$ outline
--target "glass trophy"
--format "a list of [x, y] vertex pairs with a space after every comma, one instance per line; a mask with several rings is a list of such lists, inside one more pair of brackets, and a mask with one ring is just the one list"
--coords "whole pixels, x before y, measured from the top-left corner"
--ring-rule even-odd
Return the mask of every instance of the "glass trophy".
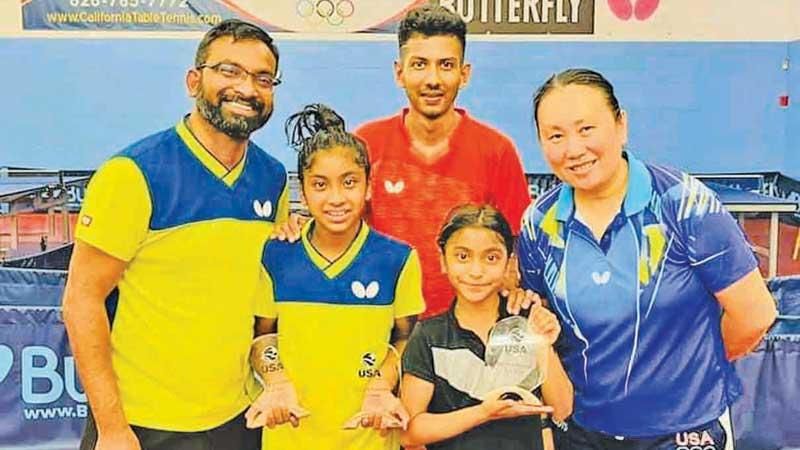
[[491, 397], [539, 403], [531, 392], [544, 382], [547, 371], [548, 344], [543, 337], [530, 329], [527, 318], [520, 316], [511, 316], [498, 322], [492, 330], [487, 343], [485, 356], [486, 368], [482, 385], [476, 393], [482, 401]]
[[544, 337], [530, 330], [527, 318], [519, 316], [512, 316], [498, 322], [491, 332], [486, 346], [485, 361], [468, 349], [448, 349], [432, 348], [437, 374], [446, 379], [452, 387], [482, 401], [499, 398], [518, 400], [533, 404], [540, 403], [531, 392], [542, 384], [546, 375], [546, 365], [549, 347]]
[[[360, 377], [371, 379], [382, 376], [378, 369], [382, 366], [385, 356], [385, 352], [381, 353], [378, 349], [385, 347], [397, 357], [396, 372], [401, 375], [401, 359], [400, 354], [395, 347], [387, 343], [382, 343], [369, 347], [370, 350], [362, 355], [362, 366], [358, 373]], [[389, 406], [400, 405], [400, 400], [394, 396], [392, 387], [386, 386], [386, 388], [372, 389], [367, 388], [363, 397], [362, 407], [372, 411], [379, 411]], [[405, 424], [397, 415], [385, 410], [381, 418], [383, 428], [405, 428]], [[350, 430], [359, 428], [362, 419], [372, 414], [362, 410], [349, 418], [343, 425], [343, 429]]]
[[278, 349], [278, 338], [277, 334], [267, 334], [258, 337], [253, 342], [250, 349], [249, 362], [254, 371], [256, 377], [263, 387], [266, 385], [265, 380], [267, 374], [273, 372], [280, 370], [283, 368], [279, 358]]
[[255, 376], [266, 392], [270, 392], [271, 395], [275, 395], [283, 401], [289, 404], [289, 413], [297, 419], [306, 417], [311, 414], [298, 404], [297, 397], [293, 387], [286, 389], [287, 383], [279, 383], [270, 385], [266, 382], [268, 374], [283, 370], [283, 366], [280, 360], [278, 349], [278, 334], [266, 334], [256, 338], [251, 345], [249, 360], [251, 366], [254, 372]]

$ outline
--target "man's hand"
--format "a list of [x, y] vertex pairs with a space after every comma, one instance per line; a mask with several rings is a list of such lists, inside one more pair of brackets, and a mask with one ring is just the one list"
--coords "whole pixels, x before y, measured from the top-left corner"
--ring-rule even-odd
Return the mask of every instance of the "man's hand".
[[264, 390], [246, 412], [246, 427], [255, 428], [266, 426], [270, 428], [289, 422], [294, 427], [298, 427], [300, 418], [306, 417], [311, 414], [300, 406], [294, 386], [289, 379], [285, 378], [267, 384]]
[[367, 387], [360, 412], [348, 420], [344, 425], [345, 429], [357, 428], [359, 425], [365, 428], [373, 428], [384, 436], [388, 433], [390, 429], [397, 428], [406, 429], [410, 418], [399, 399], [392, 394], [390, 385], [382, 380], [374, 380]]
[[294, 242], [300, 239], [303, 225], [310, 219], [299, 214], [291, 213], [287, 221], [276, 224], [270, 239], [274, 239], [283, 241]]
[[97, 450], [141, 450], [140, 442], [129, 425], [119, 431], [111, 433], [106, 432], [100, 433], [98, 429], [98, 437], [94, 449]]

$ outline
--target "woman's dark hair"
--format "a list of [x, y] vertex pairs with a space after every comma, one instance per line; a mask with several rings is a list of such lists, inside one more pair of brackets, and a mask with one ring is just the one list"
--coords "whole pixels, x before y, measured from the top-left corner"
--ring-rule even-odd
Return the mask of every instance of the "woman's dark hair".
[[513, 232], [509, 224], [501, 212], [489, 205], [485, 205], [465, 204], [457, 207], [451, 210], [445, 223], [440, 231], [437, 243], [443, 254], [447, 243], [454, 233], [462, 229], [470, 227], [480, 227], [496, 232], [501, 238], [509, 256], [513, 251], [514, 245], [514, 237]]
[[533, 118], [538, 131], [538, 111], [541, 101], [548, 93], [557, 88], [572, 85], [580, 85], [592, 87], [599, 89], [604, 95], [611, 110], [615, 118], [619, 119], [621, 114], [619, 103], [614, 93], [614, 89], [612, 85], [604, 76], [597, 72], [589, 69], [579, 68], [572, 68], [563, 71], [550, 77], [539, 87], [534, 96], [533, 101]]
[[313, 156], [316, 152], [337, 147], [346, 147], [352, 149], [355, 153], [355, 161], [358, 166], [363, 167], [368, 179], [370, 172], [370, 166], [365, 142], [346, 130], [344, 119], [332, 109], [322, 104], [312, 104], [306, 106], [300, 111], [290, 116], [285, 123], [285, 132], [289, 143], [298, 153], [298, 176], [302, 183], [304, 171], [311, 167]]

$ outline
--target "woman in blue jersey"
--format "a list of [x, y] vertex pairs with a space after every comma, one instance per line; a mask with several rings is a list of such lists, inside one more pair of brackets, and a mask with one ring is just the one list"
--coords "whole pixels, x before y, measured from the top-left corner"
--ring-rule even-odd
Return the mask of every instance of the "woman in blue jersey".
[[286, 126], [287, 135], [298, 152], [298, 169], [304, 201], [312, 218], [303, 228], [301, 239], [296, 242], [269, 241], [263, 251], [263, 288], [256, 300], [257, 331], [262, 334], [277, 333], [276, 342], [262, 352], [268, 364], [263, 375], [265, 390], [247, 413], [249, 426], [264, 426], [264, 449], [312, 448], [389, 450], [399, 448], [396, 429], [405, 427], [409, 417], [393, 393], [399, 378], [399, 359], [417, 314], [424, 310], [419, 262], [416, 252], [407, 245], [372, 231], [361, 218], [369, 195], [369, 163], [363, 142], [345, 130], [343, 118], [323, 105], [311, 105], [288, 119]]
[[558, 351], [575, 387], [575, 412], [559, 434], [560, 448], [591, 449], [723, 449], [727, 439], [718, 419], [742, 390], [730, 361], [752, 351], [776, 317], [775, 307], [743, 233], [712, 190], [679, 169], [643, 162], [624, 148], [628, 138], [626, 113], [620, 107], [612, 86], [599, 72], [572, 68], [551, 77], [538, 89], [532, 106], [543, 155], [562, 184], [541, 196], [526, 214], [519, 244], [519, 260], [524, 286], [542, 295], [563, 324]]
[[550, 447], [544, 445], [539, 415], [548, 411], [561, 420], [570, 414], [572, 406], [572, 387], [557, 356], [551, 346], [559, 335], [560, 327], [555, 316], [541, 305], [534, 305], [525, 325], [543, 338], [544, 352], [539, 360], [546, 364], [547, 374], [541, 389], [544, 402], [550, 406], [542, 406], [529, 392], [517, 391], [523, 402], [497, 395], [498, 371], [507, 371], [508, 365], [496, 367], [491, 356], [499, 341], [490, 337], [498, 322], [509, 317], [505, 298], [501, 294], [514, 243], [512, 229], [501, 213], [491, 206], [464, 205], [452, 211], [440, 232], [438, 242], [442, 255], [442, 266], [457, 296], [448, 312], [420, 322], [411, 337], [403, 359], [402, 400], [412, 418], [402, 440], [407, 445], [427, 445], [428, 450], [483, 450], [489, 448], [500, 450], [539, 450]]

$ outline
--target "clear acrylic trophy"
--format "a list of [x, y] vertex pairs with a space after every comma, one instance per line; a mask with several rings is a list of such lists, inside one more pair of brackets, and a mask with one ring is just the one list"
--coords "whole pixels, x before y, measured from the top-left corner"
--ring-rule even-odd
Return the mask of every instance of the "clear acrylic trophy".
[[256, 377], [263, 387], [266, 385], [265, 380], [268, 373], [279, 371], [283, 368], [279, 358], [278, 347], [278, 338], [277, 334], [268, 334], [257, 337], [253, 342], [250, 349], [249, 362], [254, 371]]
[[446, 378], [451, 386], [479, 400], [486, 400], [499, 398], [521, 400], [527, 403], [540, 403], [531, 392], [545, 380], [548, 350], [549, 346], [544, 338], [530, 329], [526, 317], [512, 316], [498, 322], [492, 330], [486, 346], [485, 361], [478, 357], [469, 349], [446, 349], [432, 348], [437, 373]]
[[540, 386], [546, 379], [548, 350], [549, 346], [543, 337], [530, 329], [527, 318], [520, 316], [511, 316], [498, 322], [492, 330], [487, 344], [485, 358], [487, 366], [492, 369], [490, 378], [485, 388], [481, 390], [483, 400], [496, 395], [502, 398], [530, 401], [536, 399], [530, 392]]
[[295, 392], [293, 386], [290, 391], [284, 390], [286, 382], [271, 385], [267, 383], [268, 374], [274, 373], [283, 370], [283, 366], [280, 360], [278, 349], [278, 334], [266, 334], [256, 338], [251, 345], [249, 360], [250, 364], [253, 369], [255, 376], [266, 392], [274, 393], [279, 392], [280, 397], [284, 398], [290, 404], [289, 408], [289, 413], [297, 419], [309, 416], [311, 414], [298, 404]]

